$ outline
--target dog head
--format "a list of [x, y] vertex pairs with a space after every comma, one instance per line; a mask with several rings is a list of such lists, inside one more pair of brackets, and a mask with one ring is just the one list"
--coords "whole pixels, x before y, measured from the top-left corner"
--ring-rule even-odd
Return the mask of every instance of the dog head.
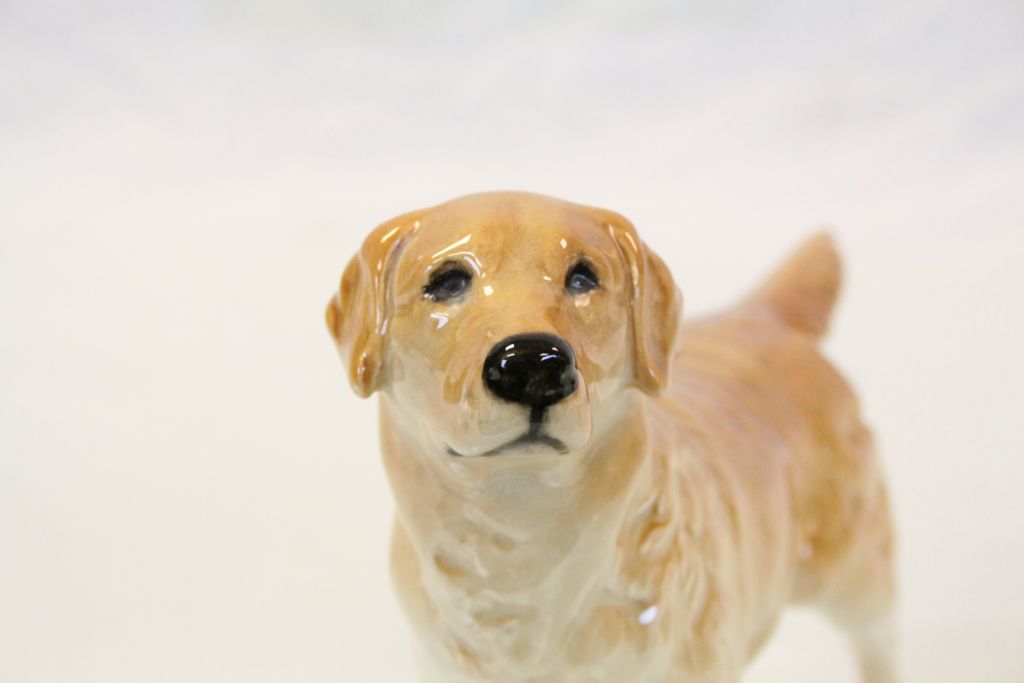
[[631, 223], [616, 213], [526, 193], [487, 193], [464, 197], [439, 206], [401, 216], [376, 227], [344, 271], [338, 292], [327, 307], [327, 322], [348, 370], [353, 390], [363, 398], [380, 389], [400, 425], [450, 457], [577, 452], [584, 449], [597, 432], [614, 425], [631, 387], [655, 395], [667, 384], [682, 302], [666, 265], [640, 241]]

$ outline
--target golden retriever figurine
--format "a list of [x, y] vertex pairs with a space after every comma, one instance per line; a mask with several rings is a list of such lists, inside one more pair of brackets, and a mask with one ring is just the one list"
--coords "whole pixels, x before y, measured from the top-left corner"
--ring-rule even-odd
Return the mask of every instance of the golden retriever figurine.
[[819, 604], [851, 636], [866, 683], [894, 682], [891, 619], [894, 597], [892, 535], [886, 493], [867, 430], [850, 387], [817, 350], [839, 288], [839, 260], [828, 237], [814, 236], [746, 300], [722, 314], [680, 326], [681, 297], [665, 264], [641, 242], [629, 221], [615, 213], [529, 193], [476, 194], [397, 217], [374, 230], [345, 270], [326, 317], [357, 395], [379, 392], [383, 461], [398, 504], [390, 562], [400, 601], [419, 637], [418, 666], [424, 681], [519, 683], [734, 683], [773, 630], [787, 602]]

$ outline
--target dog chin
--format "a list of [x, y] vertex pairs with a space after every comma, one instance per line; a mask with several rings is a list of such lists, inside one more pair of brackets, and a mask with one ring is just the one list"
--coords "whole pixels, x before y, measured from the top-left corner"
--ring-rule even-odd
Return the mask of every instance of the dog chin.
[[503, 456], [564, 456], [584, 448], [590, 439], [592, 426], [591, 405], [582, 390], [579, 395], [548, 409], [537, 424], [530, 421], [530, 417], [521, 410], [509, 410], [507, 403], [496, 402], [482, 415], [483, 419], [470, 426], [464, 423], [461, 429], [434, 431], [434, 440], [448, 456], [460, 458]]
[[473, 440], [473, 447], [464, 447], [457, 441], [442, 441], [443, 449], [449, 456], [461, 458], [493, 457], [500, 456], [564, 456], [585, 447], [589, 434], [579, 432], [588, 430], [567, 430], [559, 429], [545, 425], [541, 428], [525, 427], [517, 433], [503, 435], [497, 438], [483, 440], [478, 438]]
[[523, 436], [500, 444], [488, 450], [473, 452], [460, 452], [450, 446], [446, 445], [446, 451], [450, 456], [459, 457], [485, 457], [519, 455], [564, 455], [570, 450], [561, 440], [543, 435], [538, 436], [524, 435]]

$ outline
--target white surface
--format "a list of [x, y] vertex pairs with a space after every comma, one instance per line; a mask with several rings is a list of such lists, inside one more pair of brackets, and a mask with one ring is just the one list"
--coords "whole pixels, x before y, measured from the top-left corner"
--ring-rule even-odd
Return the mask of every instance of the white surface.
[[[1024, 211], [1024, 14], [1017, 2], [785, 3], [699, 2], [677, 11], [667, 2], [516, 3], [486, 11], [483, 4], [263, 2], [85, 4], [0, 2], [0, 682], [403, 681], [411, 678], [406, 634], [385, 574], [391, 501], [376, 454], [375, 406], [351, 396], [322, 323], [322, 308], [345, 262], [371, 226], [399, 212], [479, 189], [529, 189], [614, 208], [629, 216], [674, 269], [692, 312], [707, 311], [740, 295], [806, 233], [824, 223], [833, 225], [848, 263], [848, 285], [827, 347], [860, 389], [891, 475], [901, 534], [904, 656], [908, 682], [1024, 681], [1024, 443], [1020, 428]], [[745, 681], [853, 681], [843, 643], [812, 616], [792, 615]]]

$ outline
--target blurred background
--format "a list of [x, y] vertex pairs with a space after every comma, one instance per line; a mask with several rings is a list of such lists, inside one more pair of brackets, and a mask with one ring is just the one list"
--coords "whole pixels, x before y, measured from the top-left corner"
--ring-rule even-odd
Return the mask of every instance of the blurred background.
[[[322, 321], [323, 309], [348, 258], [371, 227], [398, 213], [483, 189], [525, 189], [615, 209], [631, 218], [676, 274], [692, 317], [739, 297], [807, 233], [826, 225], [836, 234], [847, 264], [846, 287], [826, 349], [859, 390], [889, 473], [900, 531], [903, 656], [907, 682], [1024, 681], [1024, 437], [1021, 429], [1024, 259], [1024, 6], [1019, 1], [799, 2], [328, 2], [319, 0], [70, 2], [0, 0], [0, 682], [36, 682], [412, 681], [408, 634], [392, 596], [386, 566], [392, 504], [377, 453], [376, 404], [353, 397]], [[843, 640], [815, 615], [793, 612], [745, 682], [855, 681]]]

